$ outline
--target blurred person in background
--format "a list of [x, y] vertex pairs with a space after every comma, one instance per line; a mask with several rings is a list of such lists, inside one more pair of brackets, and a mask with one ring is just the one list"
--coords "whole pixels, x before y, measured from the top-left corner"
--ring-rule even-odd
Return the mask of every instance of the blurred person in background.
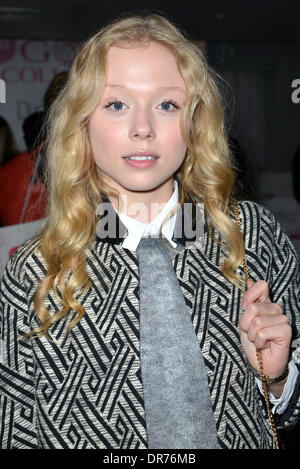
[[46, 113], [64, 86], [67, 80], [68, 75], [68, 71], [62, 71], [55, 75], [46, 91], [44, 97], [44, 108]]
[[27, 146], [27, 150], [19, 154], [0, 168], [0, 225], [3, 226], [15, 225], [20, 223], [33, 221], [44, 217], [45, 206], [46, 202], [46, 191], [41, 181], [35, 174], [35, 164], [38, 153], [39, 145], [36, 143], [44, 121], [44, 114], [41, 112], [35, 112], [26, 118], [23, 125], [24, 137]]
[[233, 137], [229, 135], [229, 145], [231, 149], [231, 153], [234, 161], [233, 163], [236, 176], [235, 187], [236, 193], [239, 197], [240, 200], [250, 200], [255, 201], [255, 191], [253, 181], [253, 171], [249, 163], [249, 161], [246, 155], [238, 141]]
[[43, 181], [43, 173], [44, 169], [43, 158], [43, 144], [46, 138], [46, 133], [43, 129], [46, 115], [51, 105], [57, 97], [67, 78], [67, 72], [61, 72], [53, 78], [48, 87], [44, 96], [44, 109], [33, 113], [26, 118], [23, 124], [24, 139], [28, 150], [20, 154], [15, 157], [0, 169], [0, 226], [6, 226], [24, 223], [44, 218], [47, 199], [47, 191]]
[[10, 127], [6, 120], [0, 115], [0, 167], [10, 160], [19, 153], [19, 151], [12, 132]]

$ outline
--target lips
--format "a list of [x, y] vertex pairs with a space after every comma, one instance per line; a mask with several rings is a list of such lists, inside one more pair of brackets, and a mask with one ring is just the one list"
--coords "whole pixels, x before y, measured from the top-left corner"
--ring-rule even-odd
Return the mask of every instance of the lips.
[[150, 151], [136, 151], [129, 154], [124, 155], [122, 158], [127, 159], [137, 157], [144, 157], [144, 158], [148, 157], [154, 159], [152, 158], [158, 159], [159, 157], [159, 155]]
[[124, 161], [125, 164], [136, 170], [145, 170], [150, 167], [154, 166], [159, 157], [157, 154], [149, 151], [136, 151], [122, 157]]

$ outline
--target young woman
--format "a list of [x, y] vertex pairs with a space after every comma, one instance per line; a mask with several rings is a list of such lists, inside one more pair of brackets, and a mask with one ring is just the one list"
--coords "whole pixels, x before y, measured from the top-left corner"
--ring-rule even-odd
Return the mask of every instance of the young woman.
[[[1, 358], [1, 446], [5, 448], [263, 448], [274, 447], [259, 374], [261, 356], [264, 373], [267, 377], [277, 426], [293, 425], [299, 408], [298, 368], [289, 357], [291, 340], [299, 334], [299, 271], [297, 257], [292, 244], [270, 212], [258, 204], [240, 201], [234, 210], [234, 176], [224, 128], [221, 99], [203, 55], [171, 22], [159, 15], [136, 16], [132, 15], [115, 20], [86, 42], [77, 54], [64, 90], [51, 108], [47, 133], [49, 207], [47, 219], [40, 233], [20, 247], [9, 261], [2, 280], [0, 302], [2, 351]], [[245, 293], [244, 252], [250, 279]], [[193, 225], [195, 237], [186, 234]]]

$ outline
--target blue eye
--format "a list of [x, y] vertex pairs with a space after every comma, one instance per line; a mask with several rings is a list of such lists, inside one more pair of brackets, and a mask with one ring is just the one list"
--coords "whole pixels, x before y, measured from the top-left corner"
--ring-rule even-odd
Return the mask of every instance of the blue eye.
[[[173, 112], [177, 109], [179, 109], [179, 107], [174, 101], [170, 100], [165, 100], [158, 106], [160, 107], [161, 105], [161, 109], [168, 112]], [[121, 101], [120, 100], [116, 100], [108, 103], [105, 107], [105, 108], [110, 109], [114, 111], [120, 111], [124, 109], [126, 105]]]
[[118, 111], [123, 109], [124, 103], [123, 103], [120, 101], [116, 100], [116, 101], [111, 102], [106, 105], [105, 108], [110, 108], [114, 110], [114, 111]]
[[176, 103], [171, 100], [165, 100], [159, 105], [162, 106], [162, 110], [163, 110], [171, 112], [175, 110], [175, 109], [179, 109], [179, 107]]

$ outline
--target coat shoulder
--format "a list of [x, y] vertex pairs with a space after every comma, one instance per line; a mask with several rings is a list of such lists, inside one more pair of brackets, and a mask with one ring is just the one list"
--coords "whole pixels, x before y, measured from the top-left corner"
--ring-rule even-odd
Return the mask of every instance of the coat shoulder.
[[261, 204], [257, 202], [251, 201], [239, 201], [238, 204], [239, 208], [239, 212], [241, 219], [245, 222], [249, 221], [256, 222], [254, 221], [268, 223], [272, 225], [276, 222], [274, 215], [268, 208]]
[[41, 252], [39, 250], [40, 241], [38, 237], [34, 237], [29, 239], [22, 243], [9, 259], [6, 265], [5, 272], [4, 270], [3, 278], [8, 275], [13, 277], [21, 283], [24, 279], [24, 275], [28, 267], [31, 263], [34, 256], [38, 256], [43, 264]]
[[267, 242], [272, 243], [278, 235], [286, 234], [284, 229], [271, 211], [263, 205], [259, 203], [251, 201], [242, 201], [238, 202], [240, 222], [244, 237], [252, 240], [256, 239], [262, 242]]

